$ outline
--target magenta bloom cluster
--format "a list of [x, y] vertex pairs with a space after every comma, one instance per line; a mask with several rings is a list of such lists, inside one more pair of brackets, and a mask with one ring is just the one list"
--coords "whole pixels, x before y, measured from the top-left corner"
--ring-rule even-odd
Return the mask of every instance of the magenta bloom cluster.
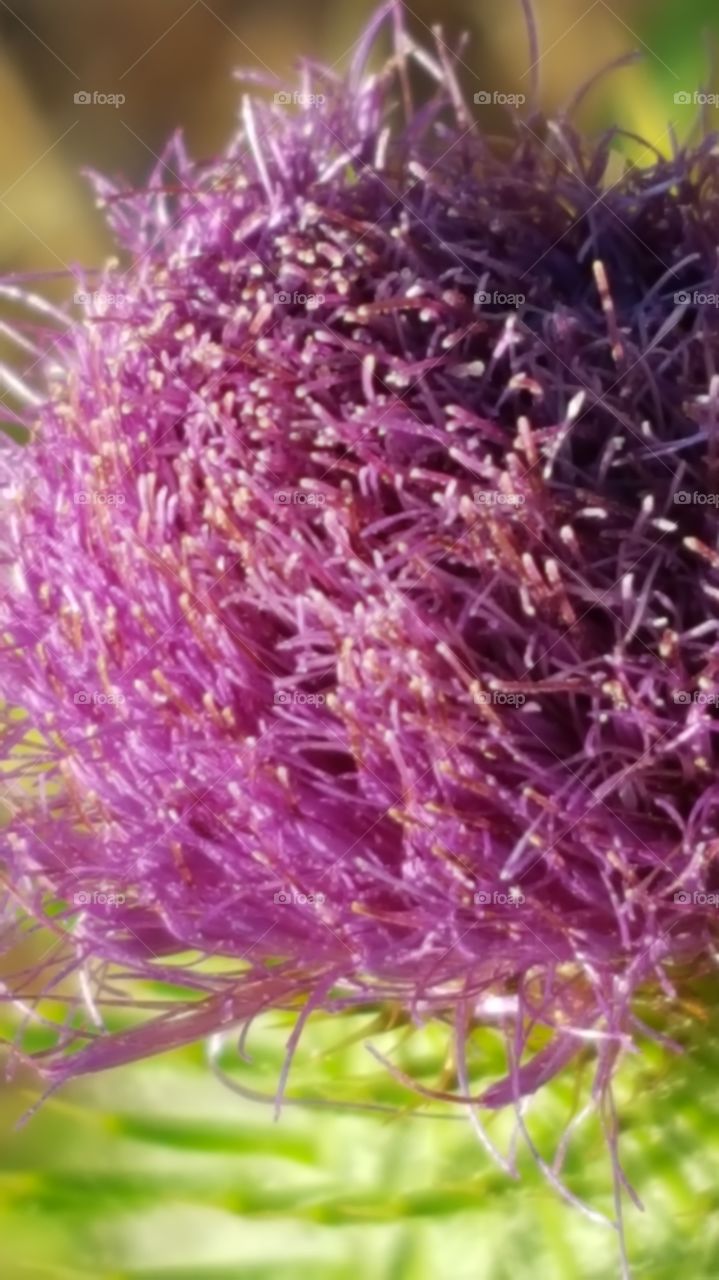
[[[54, 333], [53, 355], [33, 373], [30, 445], [2, 447], [0, 673], [9, 821], [2, 834], [9, 911], [56, 931], [43, 990], [65, 990], [70, 970], [81, 972], [89, 1025], [70, 1019], [43, 1063], [54, 1078], [111, 1064], [231, 1025], [268, 1006], [343, 1008], [379, 999], [398, 1001], [412, 1016], [456, 1019], [459, 1043], [473, 1022], [499, 1018], [511, 1031], [508, 1076], [484, 1097], [491, 1106], [533, 1090], [590, 1042], [597, 1046], [602, 1080], [634, 1028], [633, 999], [644, 987], [672, 993], [672, 973], [705, 953], [715, 933], [719, 663], [719, 307], [715, 239], [719, 162], [714, 139], [605, 179], [617, 131], [588, 142], [563, 117], [550, 126], [530, 111], [497, 143], [462, 98], [446, 54], [411, 51], [374, 76], [365, 69], [370, 31], [347, 78], [307, 69], [296, 92], [248, 96], [225, 154], [196, 164], [175, 137], [145, 189], [97, 180], [123, 262], [78, 282], [84, 315]], [[107, 1035], [98, 1026], [113, 972], [182, 981], [191, 994], [132, 1031]], [[420, 107], [408, 102], [412, 57], [434, 85]], [[519, 1066], [526, 1039], [539, 1027], [544, 1048]]]

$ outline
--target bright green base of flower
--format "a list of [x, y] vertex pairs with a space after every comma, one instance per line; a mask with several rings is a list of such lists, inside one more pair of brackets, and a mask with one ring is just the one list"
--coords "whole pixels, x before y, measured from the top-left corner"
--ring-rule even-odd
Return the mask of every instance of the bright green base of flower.
[[[82, 1082], [50, 1100], [26, 1128], [4, 1137], [0, 1153], [0, 1273], [16, 1280], [366, 1280], [608, 1280], [618, 1274], [616, 1237], [559, 1202], [527, 1158], [521, 1158], [522, 1182], [515, 1185], [489, 1163], [465, 1122], [286, 1109], [276, 1124], [270, 1108], [238, 1098], [213, 1078], [198, 1047]], [[706, 1280], [719, 1274], [719, 1097], [719, 1017], [693, 1026], [687, 1056], [678, 1059], [650, 1045], [645, 1055], [623, 1065], [617, 1089], [625, 1170], [647, 1206], [644, 1215], [626, 1204], [627, 1239], [637, 1278]], [[337, 1043], [360, 1028], [359, 1020], [346, 1018], [310, 1024], [297, 1056], [288, 1091], [416, 1107], [416, 1101], [388, 1076], [360, 1042], [338, 1049]], [[566, 1168], [567, 1183], [587, 1202], [611, 1214], [611, 1181], [599, 1124], [592, 1120], [576, 1134]], [[270, 1015], [257, 1025], [250, 1046], [254, 1062], [231, 1066], [233, 1079], [271, 1094], [281, 1067], [289, 1022]], [[444, 1062], [445, 1035], [438, 1027], [409, 1037], [398, 1055], [402, 1029], [372, 1035], [372, 1043], [425, 1081], [437, 1083]], [[530, 1131], [544, 1154], [549, 1156], [577, 1096], [579, 1077], [573, 1070], [534, 1100], [529, 1111]], [[3, 1099], [1, 1122], [4, 1133], [35, 1095], [18, 1083]], [[511, 1128], [511, 1115], [501, 1115], [489, 1127], [501, 1148]]]

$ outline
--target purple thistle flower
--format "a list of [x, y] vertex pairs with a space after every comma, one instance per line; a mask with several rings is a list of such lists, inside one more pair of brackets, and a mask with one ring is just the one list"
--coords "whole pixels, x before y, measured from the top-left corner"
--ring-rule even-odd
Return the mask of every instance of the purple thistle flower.
[[[96, 180], [125, 261], [88, 283], [84, 318], [53, 333], [53, 353], [25, 416], [33, 441], [0, 454], [4, 493], [1, 699], [12, 816], [4, 833], [9, 942], [17, 938], [16, 911], [56, 932], [45, 991], [79, 970], [92, 1019], [64, 1027], [39, 1061], [52, 1083], [170, 1047], [244, 1021], [265, 1007], [343, 1009], [381, 998], [400, 1002], [416, 1019], [439, 1015], [456, 1023], [460, 1100], [468, 1099], [465, 1043], [470, 1026], [499, 1018], [507, 1030], [508, 1074], [478, 1101], [489, 1107], [519, 1102], [593, 1042], [599, 1098], [636, 1027], [635, 994], [647, 987], [672, 995], [672, 973], [707, 954], [716, 923], [719, 566], [718, 523], [719, 312], [701, 301], [718, 288], [715, 250], [717, 139], [604, 180], [618, 129], [590, 142], [563, 116], [550, 127], [532, 110], [500, 144], [489, 140], [464, 103], [444, 45], [432, 55], [409, 42], [377, 76], [365, 66], [383, 11], [368, 30], [347, 79], [306, 68], [294, 106], [245, 97], [238, 132], [217, 161], [195, 164], [176, 136], [144, 191]], [[189, 999], [126, 1032], [102, 1034], [99, 1014], [115, 970], [185, 984]], [[407, 66], [414, 58], [436, 83], [429, 102], [410, 109]], [[197, 957], [236, 962], [219, 970], [197, 965]], [[23, 999], [31, 977], [20, 974], [13, 995]], [[547, 1045], [528, 1057], [538, 1028]]]

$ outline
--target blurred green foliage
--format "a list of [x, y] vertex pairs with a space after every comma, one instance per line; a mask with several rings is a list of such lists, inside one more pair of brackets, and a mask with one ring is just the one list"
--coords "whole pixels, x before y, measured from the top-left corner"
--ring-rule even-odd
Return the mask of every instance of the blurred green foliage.
[[[389, 1105], [397, 1111], [387, 1116], [286, 1106], [275, 1123], [271, 1107], [239, 1097], [211, 1073], [202, 1045], [79, 1083], [50, 1098], [25, 1127], [5, 1138], [0, 1157], [0, 1269], [14, 1280], [81, 1277], [96, 1280], [464, 1280], [608, 1280], [618, 1274], [616, 1237], [559, 1200], [525, 1151], [520, 1157], [521, 1182], [514, 1183], [488, 1162], [464, 1115], [445, 1105], [434, 1118], [371, 1057], [362, 1041], [368, 1018], [314, 1019], [299, 1047], [287, 1096], [318, 1096]], [[647, 1208], [626, 1207], [627, 1237], [637, 1276], [668, 1280], [684, 1275], [702, 1280], [719, 1274], [719, 1102], [714, 1085], [719, 1069], [719, 1014], [712, 1011], [705, 1023], [678, 1017], [687, 1053], [680, 1059], [651, 1043], [622, 1069], [617, 1090], [625, 1171]], [[234, 1044], [225, 1045], [222, 1064], [231, 1080], [271, 1096], [278, 1078], [291, 1023], [286, 1015], [268, 1015], [258, 1023], [250, 1043], [251, 1063], [240, 1063]], [[611, 1213], [611, 1178], [603, 1138], [595, 1118], [577, 1130], [564, 1171], [570, 1189], [595, 1208]], [[445, 1062], [446, 1034], [441, 1027], [410, 1034], [403, 1029], [375, 1031], [370, 1042], [419, 1079], [436, 1084]], [[588, 1081], [588, 1059], [583, 1082], [573, 1069], [531, 1103], [526, 1119], [535, 1144], [549, 1158]], [[29, 1077], [5, 1097], [1, 1122], [5, 1130], [38, 1094]], [[474, 1056], [480, 1077], [501, 1069], [496, 1044], [489, 1033], [478, 1034]], [[506, 1150], [514, 1119], [505, 1111], [488, 1122], [493, 1139]]]

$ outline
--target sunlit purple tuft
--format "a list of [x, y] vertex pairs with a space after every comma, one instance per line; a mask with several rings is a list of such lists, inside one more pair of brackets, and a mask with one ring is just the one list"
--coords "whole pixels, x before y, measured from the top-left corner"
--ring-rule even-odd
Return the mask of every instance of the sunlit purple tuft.
[[[76, 284], [90, 295], [83, 318], [62, 331], [27, 414], [33, 443], [2, 448], [3, 507], [0, 695], [8, 707], [4, 726], [11, 818], [4, 834], [10, 906], [48, 924], [48, 902], [66, 904], [49, 922], [58, 937], [45, 989], [77, 968], [99, 1022], [109, 972], [181, 980], [198, 995], [126, 1033], [69, 1024], [40, 1061], [53, 1081], [144, 1055], [218, 1030], [269, 1006], [342, 1008], [387, 998], [422, 1019], [438, 1014], [456, 1020], [460, 1086], [468, 1027], [497, 1017], [508, 1030], [508, 1075], [481, 1099], [492, 1107], [532, 1092], [590, 1043], [597, 1049], [600, 1092], [633, 1029], [633, 998], [646, 985], [671, 996], [671, 972], [707, 953], [717, 920], [719, 623], [719, 311], [700, 300], [719, 288], [715, 245], [719, 164], [715, 139], [604, 180], [617, 131], [590, 143], [562, 116], [550, 129], [536, 113], [514, 119], [511, 138], [492, 144], [463, 104], [447, 57], [410, 48], [376, 77], [364, 70], [370, 30], [347, 80], [314, 69], [302, 78], [298, 105], [245, 98], [237, 134], [216, 162], [195, 164], [176, 137], [145, 190], [97, 182], [126, 264]], [[407, 100], [413, 56], [435, 81], [433, 98], [412, 111]], [[548, 1042], [530, 1059], [524, 1049], [538, 1026]], [[236, 960], [213, 976], [197, 957]]]

